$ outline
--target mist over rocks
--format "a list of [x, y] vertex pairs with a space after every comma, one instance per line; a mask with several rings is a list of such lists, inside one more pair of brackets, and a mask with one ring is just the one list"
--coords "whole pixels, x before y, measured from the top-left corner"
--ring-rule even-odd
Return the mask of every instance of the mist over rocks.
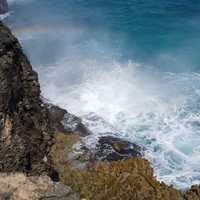
[[59, 107], [52, 104], [46, 104], [47, 108], [48, 107], [50, 123], [55, 132], [60, 132], [67, 133], [71, 132], [78, 134], [82, 136], [86, 136], [91, 134], [91, 131], [87, 128], [85, 126], [80, 118]]
[[4, 13], [8, 12], [8, 5], [7, 0], [0, 0], [0, 14], [6, 14]]

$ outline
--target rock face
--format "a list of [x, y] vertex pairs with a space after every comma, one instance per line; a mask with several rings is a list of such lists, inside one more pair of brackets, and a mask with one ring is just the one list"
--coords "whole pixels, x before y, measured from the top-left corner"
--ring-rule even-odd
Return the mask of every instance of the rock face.
[[4, 13], [8, 12], [8, 5], [7, 0], [0, 0], [0, 14], [6, 14]]
[[41, 173], [49, 170], [48, 163], [43, 161], [47, 157], [52, 138], [52, 134], [49, 125], [47, 109], [44, 107], [40, 98], [40, 88], [37, 74], [33, 71], [31, 66], [25, 55], [23, 54], [22, 49], [16, 38], [11, 34], [10, 30], [0, 23], [0, 171], [3, 172], [21, 171], [29, 173]]

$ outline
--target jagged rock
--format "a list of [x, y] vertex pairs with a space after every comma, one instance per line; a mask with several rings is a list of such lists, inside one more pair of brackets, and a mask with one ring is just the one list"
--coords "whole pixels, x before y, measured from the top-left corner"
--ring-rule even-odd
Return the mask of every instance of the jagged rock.
[[[153, 174], [153, 170], [147, 160], [139, 157], [134, 157], [123, 160], [111, 161], [102, 161], [94, 160], [94, 157], [88, 151], [76, 152], [75, 146], [81, 142], [81, 136], [74, 134], [57, 133], [55, 136], [55, 143], [52, 147], [51, 155], [53, 160], [53, 162], [60, 175], [60, 179], [64, 184], [68, 185], [76, 192], [80, 195], [81, 199], [94, 200], [134, 200], [196, 200], [199, 198], [198, 187], [194, 188], [186, 194], [179, 191], [172, 187], [158, 181], [156, 179]], [[121, 148], [119, 144], [114, 148], [120, 152], [127, 152]], [[113, 143], [113, 137], [111, 141], [109, 143]], [[118, 143], [119, 139], [115, 139]]]
[[8, 5], [7, 0], [0, 0], [0, 14], [6, 14], [4, 13], [8, 12]]
[[[194, 186], [188, 191], [184, 193], [184, 192], [177, 190], [171, 186], [167, 186], [165, 183], [157, 181], [152, 169], [148, 161], [140, 157], [141, 148], [126, 141], [111, 137], [104, 137], [99, 140], [102, 144], [100, 145], [103, 151], [104, 144], [110, 148], [112, 153], [114, 151], [117, 153], [122, 154], [123, 157], [117, 157], [117, 161], [113, 161], [113, 157], [111, 155], [111, 159], [106, 158], [110, 156], [107, 152], [99, 152], [101, 156], [105, 155], [104, 159], [99, 159], [95, 156], [93, 151], [91, 152], [81, 144], [81, 136], [76, 134], [70, 133], [72, 134], [57, 133], [55, 136], [55, 141], [51, 151], [51, 156], [56, 169], [59, 173], [60, 179], [64, 184], [68, 185], [84, 199], [91, 200], [108, 200], [106, 199], [125, 200], [199, 200], [200, 197], [199, 186]], [[138, 151], [129, 153], [129, 146], [135, 147]], [[77, 151], [76, 145], [81, 146], [80, 151]], [[126, 157], [128, 154], [129, 158]]]
[[57, 106], [50, 104], [48, 104], [49, 116], [50, 121], [51, 125], [54, 129], [56, 132], [69, 133], [74, 133], [78, 134], [82, 136], [86, 136], [90, 134], [90, 132], [83, 124], [81, 119], [61, 108]]
[[127, 159], [129, 158], [142, 156], [142, 149], [140, 146], [130, 142], [117, 138], [110, 136], [104, 136], [99, 139], [96, 150], [95, 156], [97, 160], [118, 161], [116, 160], [120, 160]]
[[40, 98], [40, 85], [39, 85], [37, 73], [33, 71], [29, 61], [23, 53], [20, 44], [7, 27], [0, 23], [0, 172], [25, 171], [23, 172], [39, 174], [47, 171], [52, 174], [48, 161], [46, 163], [43, 159], [48, 156], [49, 149], [52, 142], [52, 132], [49, 125], [48, 116], [48, 112], [46, 108], [43, 104]]
[[78, 200], [80, 199], [78, 195], [74, 192], [73, 192], [71, 188], [62, 184], [63, 183], [58, 183], [52, 182], [50, 178], [46, 176], [32, 176], [28, 177], [24, 174], [20, 173], [16, 173], [14, 174], [0, 174], [0, 199], [3, 200], [57, 200]]
[[[142, 150], [143, 150], [140, 146], [135, 144], [116, 137], [110, 136], [102, 136], [104, 137], [100, 137], [95, 149], [93, 152], [90, 152], [92, 158], [96, 160], [102, 160], [113, 161], [131, 158], [132, 157], [141, 156], [143, 155]], [[50, 122], [51, 122], [51, 126], [54, 127], [55, 132], [60, 133], [72, 134], [77, 134], [81, 136], [84, 136], [91, 135], [91, 138], [93, 133], [92, 133], [84, 126], [81, 119], [69, 113], [65, 110], [57, 106], [51, 104], [47, 104], [48, 106]], [[81, 150], [85, 153], [90, 151], [82, 142], [81, 147], [82, 145]], [[93, 116], [92, 119], [94, 120], [94, 124], [96, 119], [99, 123], [100, 118], [96, 116], [95, 119]], [[111, 135], [108, 133], [104, 133], [104, 135]], [[104, 121], [101, 120], [102, 123], [106, 125]]]
[[186, 191], [186, 193], [184, 195], [185, 200], [199, 200], [200, 198], [200, 186], [198, 185], [194, 185], [189, 189], [191, 190]]

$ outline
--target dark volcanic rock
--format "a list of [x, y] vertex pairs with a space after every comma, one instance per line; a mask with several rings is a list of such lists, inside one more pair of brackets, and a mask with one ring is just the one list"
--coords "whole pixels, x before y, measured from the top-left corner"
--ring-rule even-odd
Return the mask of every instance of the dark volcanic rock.
[[37, 73], [33, 71], [31, 66], [25, 55], [23, 53], [20, 45], [16, 38], [11, 34], [10, 30], [0, 23], [0, 171], [3, 172], [21, 171], [35, 173], [41, 173], [45, 171], [49, 171], [48, 163], [46, 157], [47, 157], [52, 138], [52, 133], [49, 127], [48, 114], [47, 109], [44, 107], [40, 98], [40, 88]]
[[101, 137], [98, 142], [97, 149], [95, 155], [96, 159], [101, 160], [114, 161], [132, 158], [133, 157], [141, 157], [142, 155], [142, 148], [139, 146], [133, 143], [117, 138], [110, 136], [104, 136], [106, 137]]
[[56, 132], [71, 133], [73, 133], [77, 134], [81, 136], [86, 136], [90, 134], [90, 132], [83, 124], [81, 119], [61, 108], [57, 106], [50, 104], [49, 103], [48, 107], [50, 123], [51, 123], [51, 127], [53, 127]]
[[8, 12], [8, 5], [7, 0], [0, 0], [0, 14], [6, 14], [4, 13]]
[[[92, 160], [102, 160], [113, 161], [122, 160], [134, 157], [138, 157], [143, 155], [143, 150], [140, 146], [122, 139], [116, 137], [110, 136], [103, 136], [105, 137], [100, 137], [95, 149], [92, 150], [88, 147], [84, 145], [84, 143], [81, 144], [81, 149], [80, 149], [83, 153], [84, 154], [88, 154], [85, 152], [88, 152], [91, 156]], [[50, 123], [53, 128], [55, 132], [59, 133], [70, 134], [76, 134], [82, 137], [92, 134], [84, 125], [82, 122], [82, 120], [74, 115], [69, 113], [65, 110], [57, 106], [48, 103], [47, 107], [48, 107]], [[97, 120], [100, 118], [96, 118]], [[109, 135], [109, 133], [106, 134]]]

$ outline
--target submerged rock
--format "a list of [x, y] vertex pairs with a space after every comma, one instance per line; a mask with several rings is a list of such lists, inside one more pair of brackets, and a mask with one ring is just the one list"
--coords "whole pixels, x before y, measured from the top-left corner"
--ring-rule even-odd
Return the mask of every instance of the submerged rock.
[[0, 0], [0, 14], [6, 14], [4, 13], [8, 12], [8, 5], [7, 0]]
[[81, 119], [61, 108], [57, 106], [50, 104], [48, 104], [49, 117], [51, 125], [54, 129], [56, 132], [71, 133], [73, 133], [72, 132], [82, 136], [86, 136], [90, 134], [91, 133], [83, 124]]
[[99, 139], [96, 150], [95, 156], [97, 160], [102, 160], [113, 161], [122, 160], [134, 157], [140, 157], [144, 154], [142, 154], [142, 149], [140, 146], [130, 142], [117, 138], [110, 136], [104, 136]]

